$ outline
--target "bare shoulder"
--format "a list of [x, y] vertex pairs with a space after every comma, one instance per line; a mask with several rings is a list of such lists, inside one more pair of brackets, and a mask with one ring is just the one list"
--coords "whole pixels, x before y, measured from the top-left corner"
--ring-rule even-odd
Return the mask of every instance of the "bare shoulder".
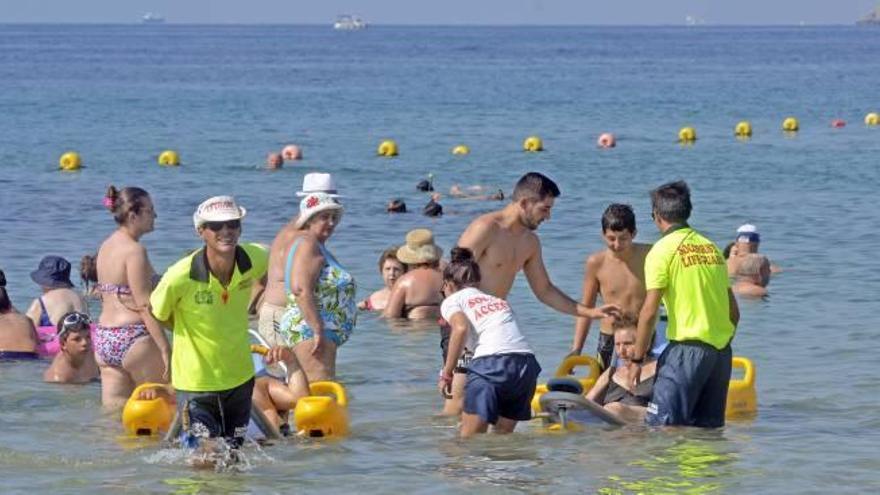
[[500, 212], [491, 212], [479, 216], [468, 225], [463, 236], [467, 234], [486, 233], [490, 233], [499, 226]]
[[593, 271], [598, 270], [602, 265], [605, 259], [606, 254], [605, 250], [601, 250], [588, 254], [585, 260], [585, 268]]

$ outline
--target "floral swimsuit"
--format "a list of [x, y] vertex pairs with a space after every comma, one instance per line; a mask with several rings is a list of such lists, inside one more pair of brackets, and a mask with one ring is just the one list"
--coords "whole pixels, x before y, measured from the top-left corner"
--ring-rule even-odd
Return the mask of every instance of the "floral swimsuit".
[[[342, 345], [348, 340], [356, 324], [357, 308], [355, 296], [356, 284], [351, 274], [343, 268], [323, 244], [319, 243], [318, 246], [325, 261], [315, 287], [315, 295], [318, 312], [324, 324], [324, 334], [338, 346]], [[279, 326], [279, 332], [291, 346], [314, 337], [314, 331], [307, 323], [295, 296], [291, 291], [290, 274], [295, 251], [300, 239], [296, 240], [289, 251], [285, 271], [285, 286], [287, 305]]]

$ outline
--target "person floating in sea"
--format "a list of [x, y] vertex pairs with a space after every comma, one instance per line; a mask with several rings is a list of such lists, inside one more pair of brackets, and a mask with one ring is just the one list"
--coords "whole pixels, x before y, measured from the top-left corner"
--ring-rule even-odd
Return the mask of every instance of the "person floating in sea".
[[[633, 242], [637, 232], [634, 212], [629, 205], [619, 204], [610, 204], [601, 217], [602, 236], [607, 248], [591, 254], [586, 259], [584, 272], [582, 304], [588, 307], [595, 307], [597, 295], [601, 295], [604, 302], [618, 305], [623, 313], [637, 314], [643, 304], [645, 296], [644, 273], [645, 257], [652, 246]], [[608, 318], [601, 322], [597, 351], [598, 359], [602, 368], [606, 369], [610, 366], [614, 348], [613, 322]], [[574, 340], [569, 355], [577, 355], [581, 353], [591, 325], [591, 318], [576, 318]]]
[[452, 394], [454, 369], [460, 368], [459, 357], [467, 347], [473, 350], [473, 357], [467, 365], [460, 433], [462, 439], [486, 432], [491, 424], [495, 433], [505, 434], [513, 432], [517, 423], [531, 418], [530, 402], [536, 388], [536, 382], [541, 370], [533, 351], [521, 332], [511, 308], [506, 301], [478, 289], [481, 281], [481, 270], [469, 248], [453, 248], [450, 254], [450, 261], [443, 270], [443, 291], [442, 316], [451, 326], [449, 350], [439, 376], [438, 387], [445, 398]]
[[[616, 316], [619, 312], [619, 306], [610, 303], [598, 308], [591, 308], [577, 302], [565, 294], [552, 283], [544, 265], [540, 240], [535, 233], [541, 223], [549, 219], [556, 199], [561, 194], [557, 185], [549, 178], [537, 172], [531, 172], [522, 176], [516, 184], [509, 204], [502, 209], [482, 215], [470, 223], [458, 240], [458, 247], [470, 249], [480, 267], [482, 276], [479, 289], [501, 299], [506, 299], [518, 272], [523, 271], [530, 286], [536, 297], [546, 305], [558, 311], [575, 316], [599, 319]], [[453, 399], [443, 413], [455, 415], [459, 413], [464, 382], [463, 376], [454, 380], [452, 391]], [[449, 331], [447, 326], [441, 326], [441, 346], [445, 363]]]
[[238, 205], [232, 196], [215, 196], [201, 203], [193, 216], [194, 226], [204, 245], [168, 268], [149, 300], [155, 317], [173, 329], [174, 339], [171, 376], [182, 425], [184, 443], [190, 447], [201, 446], [204, 435], [224, 438], [229, 446], [236, 449], [242, 446], [250, 417], [255, 372], [250, 349], [248, 309], [252, 287], [260, 283], [266, 272], [268, 257], [265, 249], [256, 244], [239, 242], [246, 210]]
[[398, 246], [386, 249], [380, 256], [378, 264], [380, 274], [383, 281], [384, 287], [374, 292], [369, 296], [358, 304], [358, 309], [370, 311], [383, 311], [387, 305], [392, 290], [396, 282], [407, 270], [407, 265], [400, 261], [397, 257]]
[[4, 272], [0, 269], [0, 361], [21, 359], [34, 360], [39, 358], [37, 351], [39, 340], [33, 323], [30, 318], [18, 312], [13, 305], [6, 289], [6, 278]]
[[82, 384], [97, 381], [100, 375], [92, 348], [90, 318], [85, 313], [71, 312], [64, 315], [60, 320], [58, 324], [57, 338], [59, 342], [60, 350], [44, 373], [43, 378], [45, 382], [75, 384]]
[[768, 295], [767, 285], [769, 284], [771, 276], [771, 265], [769, 259], [765, 256], [760, 254], [753, 253], [746, 255], [738, 265], [735, 282], [733, 286], [733, 291], [736, 295], [751, 298], [762, 298]]
[[436, 320], [440, 315], [440, 304], [442, 300], [440, 293], [443, 281], [439, 265], [442, 252], [441, 248], [435, 244], [432, 231], [428, 229], [414, 229], [407, 233], [404, 244], [396, 252], [397, 259], [406, 264], [407, 270], [395, 284], [383, 314], [387, 318], [406, 318], [412, 320]]
[[463, 188], [458, 184], [454, 184], [450, 187], [449, 194], [450, 197], [461, 199], [501, 201], [505, 198], [503, 190], [499, 188], [490, 188], [486, 186], [478, 185], [467, 186]]
[[654, 426], [671, 425], [709, 427], [724, 426], [726, 401], [732, 365], [731, 343], [739, 320], [739, 308], [730, 286], [723, 254], [713, 242], [688, 225], [692, 209], [689, 187], [683, 180], [665, 184], [651, 191], [652, 217], [662, 236], [652, 247], [645, 260], [646, 298], [639, 315], [636, 345], [630, 357], [632, 388], [637, 387], [641, 374], [636, 368], [644, 365], [654, 330], [654, 320], [662, 300], [668, 312], [667, 347], [659, 357], [652, 401], [648, 404], [646, 422]]

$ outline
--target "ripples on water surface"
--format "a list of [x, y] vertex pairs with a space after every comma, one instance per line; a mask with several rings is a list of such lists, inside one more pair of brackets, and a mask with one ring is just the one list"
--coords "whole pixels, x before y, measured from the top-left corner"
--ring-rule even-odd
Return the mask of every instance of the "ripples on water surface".
[[[286, 492], [297, 490], [445, 493], [454, 490], [485, 492], [715, 493], [870, 492], [880, 489], [877, 405], [877, 295], [880, 291], [876, 198], [880, 130], [861, 125], [865, 112], [879, 110], [880, 30], [849, 28], [378, 28], [351, 34], [310, 27], [74, 26], [0, 26], [0, 205], [3, 213], [0, 258], [16, 306], [24, 308], [36, 292], [27, 275], [45, 253], [75, 259], [95, 248], [114, 226], [99, 202], [108, 183], [143, 186], [153, 194], [159, 215], [157, 231], [144, 238], [159, 271], [196, 244], [190, 221], [194, 206], [210, 195], [233, 192], [249, 210], [244, 237], [267, 242], [296, 208], [292, 195], [307, 170], [331, 171], [340, 179], [348, 212], [330, 247], [356, 273], [363, 296], [380, 284], [374, 263], [379, 252], [414, 226], [431, 226], [444, 249], [450, 247], [469, 220], [495, 204], [445, 200], [446, 217], [387, 216], [383, 203], [399, 195], [416, 211], [427, 199], [413, 191], [416, 180], [433, 171], [442, 190], [457, 182], [510, 187], [523, 172], [535, 169], [557, 178], [563, 191], [552, 220], [540, 228], [545, 258], [554, 283], [577, 295], [585, 253], [600, 248], [598, 219], [609, 201], [633, 203], [646, 242], [658, 237], [649, 219], [647, 190], [663, 181], [685, 177], [694, 189], [694, 224], [722, 245], [742, 222], [757, 223], [765, 239], [761, 249], [786, 271], [773, 279], [769, 301], [742, 302], [743, 317], [734, 348], [758, 364], [760, 414], [753, 423], [733, 423], [720, 432], [595, 429], [580, 435], [554, 436], [525, 425], [514, 437], [456, 442], [452, 423], [432, 416], [440, 404], [434, 387], [439, 354], [436, 330], [393, 330], [370, 314], [360, 320], [355, 337], [340, 352], [338, 370], [351, 396], [353, 436], [341, 442], [302, 442], [246, 451], [251, 466], [242, 473], [194, 471], [152, 443], [121, 441], [118, 421], [100, 412], [98, 387], [56, 387], [37, 382], [44, 364], [0, 364], [0, 485], [4, 492]], [[553, 370], [570, 344], [573, 321], [539, 304], [519, 279], [510, 299], [545, 370]], [[288, 142], [304, 144], [306, 159], [275, 174], [256, 170], [266, 153]], [[78, 174], [55, 172], [58, 155], [69, 148], [82, 152], [87, 167]], [[179, 149], [185, 166], [175, 170], [155, 167], [155, 156], [164, 148]], [[401, 157], [388, 161], [373, 157], [376, 144], [389, 136], [401, 143]], [[528, 157], [517, 150], [524, 136], [541, 134], [549, 151]], [[679, 126], [695, 125], [701, 140], [685, 149], [674, 143]], [[609, 129], [618, 135], [619, 148], [605, 153], [594, 149], [595, 136]], [[733, 125], [751, 119], [756, 136], [747, 144], [732, 139]], [[788, 114], [800, 118], [802, 132], [787, 138], [777, 129]], [[455, 160], [448, 151], [459, 142], [471, 146], [472, 155]], [[830, 129], [832, 117], [848, 120], [846, 129]], [[595, 348], [595, 329], [586, 347]]]

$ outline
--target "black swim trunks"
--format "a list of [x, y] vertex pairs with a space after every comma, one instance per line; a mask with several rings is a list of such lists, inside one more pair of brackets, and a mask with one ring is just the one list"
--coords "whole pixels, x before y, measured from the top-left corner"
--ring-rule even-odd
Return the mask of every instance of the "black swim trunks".
[[[252, 378], [246, 382], [229, 390], [214, 392], [193, 392], [177, 390], [177, 403], [182, 419], [182, 433], [184, 442], [188, 447], [193, 448], [197, 446], [201, 432], [196, 430], [202, 429], [206, 430], [209, 437], [223, 437], [232, 448], [238, 448], [243, 444], [250, 416], [252, 403], [252, 396], [255, 380]], [[201, 429], [196, 425], [202, 425]]]

